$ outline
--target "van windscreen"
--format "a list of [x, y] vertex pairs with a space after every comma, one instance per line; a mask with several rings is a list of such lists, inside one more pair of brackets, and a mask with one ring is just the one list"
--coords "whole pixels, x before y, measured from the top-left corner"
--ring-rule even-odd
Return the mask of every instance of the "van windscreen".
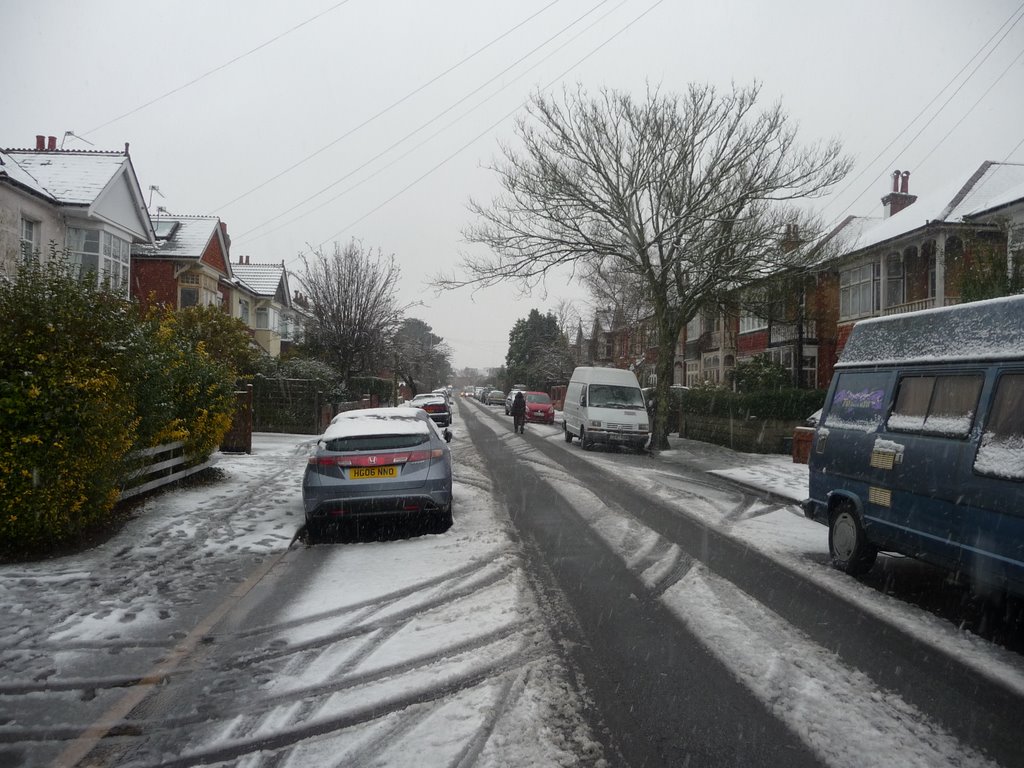
[[882, 421], [886, 404], [886, 389], [891, 377], [888, 373], [868, 372], [843, 372], [839, 376], [829, 410], [822, 426], [844, 429], [851, 429], [868, 432], [874, 431]]
[[646, 409], [640, 389], [627, 386], [599, 384], [590, 384], [588, 395], [588, 406], [593, 407], [630, 409], [628, 408]]

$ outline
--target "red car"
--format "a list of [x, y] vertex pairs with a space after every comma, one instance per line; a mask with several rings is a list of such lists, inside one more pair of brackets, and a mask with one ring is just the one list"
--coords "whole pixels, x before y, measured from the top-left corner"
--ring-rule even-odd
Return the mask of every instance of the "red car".
[[524, 393], [526, 401], [526, 420], [530, 422], [550, 424], [554, 424], [554, 407], [550, 398], [546, 393], [540, 392], [531, 392], [529, 391]]

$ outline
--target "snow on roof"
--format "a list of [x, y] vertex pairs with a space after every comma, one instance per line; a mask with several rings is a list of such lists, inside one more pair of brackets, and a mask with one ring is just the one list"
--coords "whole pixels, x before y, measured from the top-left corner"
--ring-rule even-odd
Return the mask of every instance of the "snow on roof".
[[1024, 359], [1024, 294], [952, 306], [863, 320], [854, 326], [836, 368], [855, 366], [954, 361], [977, 361], [999, 359]]
[[965, 210], [964, 214], [964, 218], [969, 218], [974, 217], [1010, 204], [1015, 202], [1024, 201], [1024, 180], [1020, 183], [1009, 187], [1000, 194], [994, 193], [987, 199], [978, 201], [977, 207], [970, 210]]
[[0, 152], [0, 159], [3, 163], [2, 169], [10, 178], [59, 203], [68, 204], [91, 205], [127, 160], [126, 152], [104, 152], [94, 151], [5, 149]]
[[961, 223], [967, 215], [994, 207], [993, 201], [1004, 199], [1009, 192], [1024, 183], [1024, 164], [988, 162], [983, 163], [965, 182], [960, 175], [957, 181], [923, 194], [913, 203], [897, 213], [883, 220], [874, 227], [870, 227], [849, 243], [849, 253], [865, 249], [912, 232], [931, 222]]
[[394, 407], [390, 408], [361, 409], [343, 412], [334, 417], [324, 434], [322, 439], [329, 439], [387, 434], [429, 434], [430, 427], [419, 409], [407, 407]]
[[169, 238], [159, 239], [155, 245], [140, 245], [133, 247], [131, 255], [166, 258], [201, 258], [211, 238], [215, 236], [221, 222], [217, 216], [196, 216], [162, 215], [154, 220], [154, 227], [159, 223], [161, 230], [167, 225], [178, 224]]
[[284, 276], [285, 269], [283, 264], [265, 264], [231, 263], [232, 274], [255, 294], [265, 296], [272, 296], [276, 294]]

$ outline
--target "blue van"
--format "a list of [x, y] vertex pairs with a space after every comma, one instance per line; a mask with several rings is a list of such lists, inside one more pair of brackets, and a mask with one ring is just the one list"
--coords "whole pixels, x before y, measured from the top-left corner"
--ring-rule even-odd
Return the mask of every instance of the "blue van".
[[806, 516], [828, 526], [830, 558], [834, 566], [852, 575], [868, 571], [880, 550], [902, 553], [966, 575], [976, 589], [1024, 594], [1024, 296], [1016, 296], [866, 320], [856, 323], [838, 362], [814, 436], [809, 461], [809, 498], [802, 504]]

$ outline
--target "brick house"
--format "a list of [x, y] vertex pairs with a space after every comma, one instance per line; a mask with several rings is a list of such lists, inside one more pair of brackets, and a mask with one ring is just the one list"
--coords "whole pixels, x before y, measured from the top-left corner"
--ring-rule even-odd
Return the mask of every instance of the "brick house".
[[38, 135], [34, 149], [0, 149], [0, 276], [14, 276], [20, 261], [40, 254], [44, 259], [51, 249], [65, 253], [71, 265], [77, 267], [83, 277], [92, 275], [98, 286], [106, 284], [126, 291], [130, 283], [132, 246], [155, 243], [155, 234], [126, 143], [124, 151], [87, 151], [58, 149], [56, 137]]
[[155, 243], [138, 245], [132, 248], [132, 266], [131, 295], [144, 306], [156, 304], [179, 309], [191, 306], [219, 306], [233, 317], [242, 317], [239, 308], [245, 300], [237, 296], [230, 261], [230, 241], [225, 224], [214, 216], [171, 215], [161, 210], [153, 220], [155, 235]]
[[687, 327], [676, 364], [690, 387], [703, 380], [725, 384], [728, 372], [736, 363], [765, 353], [788, 369], [804, 388], [825, 388], [832, 379], [832, 369], [855, 322], [865, 318], [955, 304], [965, 299], [1022, 290], [1021, 271], [1024, 260], [1024, 164], [985, 162], [967, 178], [918, 197], [909, 192], [909, 172], [894, 171], [891, 191], [882, 198], [883, 216], [875, 218], [849, 216], [814, 246], [827, 247], [836, 254], [808, 269], [779, 275], [738, 295], [732, 310], [714, 310], [694, 319]]

